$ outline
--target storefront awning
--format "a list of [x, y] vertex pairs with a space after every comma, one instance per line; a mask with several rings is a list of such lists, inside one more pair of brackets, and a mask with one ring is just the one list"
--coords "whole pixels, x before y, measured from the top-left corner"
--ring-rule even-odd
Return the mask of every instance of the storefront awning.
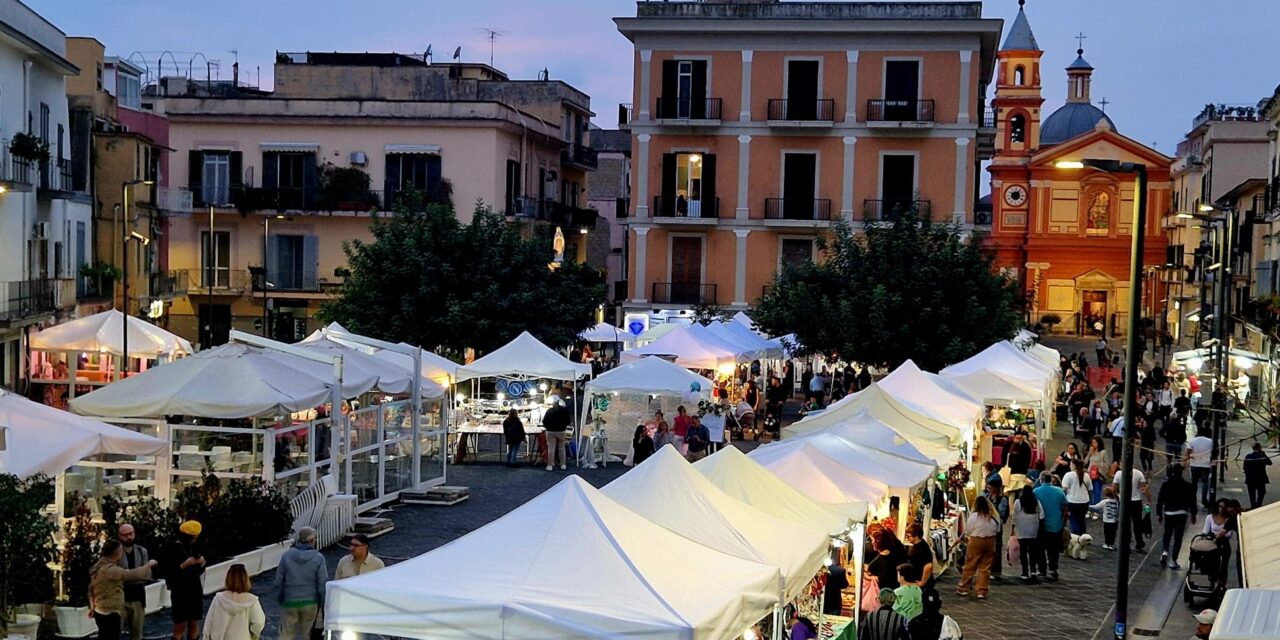
[[440, 145], [395, 144], [389, 144], [384, 146], [384, 151], [389, 154], [423, 154], [438, 155], [442, 152]]
[[260, 150], [266, 152], [318, 152], [320, 146], [318, 143], [298, 142], [260, 142]]

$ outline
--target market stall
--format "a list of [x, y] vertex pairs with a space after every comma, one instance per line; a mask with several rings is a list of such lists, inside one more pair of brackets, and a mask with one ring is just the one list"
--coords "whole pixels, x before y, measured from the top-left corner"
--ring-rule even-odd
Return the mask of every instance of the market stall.
[[802, 591], [823, 565], [829, 541], [827, 533], [822, 530], [789, 522], [748, 505], [723, 492], [697, 471], [671, 446], [665, 446], [643, 463], [603, 487], [602, 493], [647, 519], [693, 541], [743, 559], [777, 567], [782, 571], [778, 590], [782, 603], [788, 602]]
[[823, 530], [834, 537], [846, 534], [851, 521], [861, 521], [861, 517], [850, 518], [848, 514], [819, 503], [804, 495], [759, 464], [736, 447], [725, 447], [716, 453], [694, 463], [693, 467], [723, 492], [747, 504], [771, 515], [805, 527]]
[[895, 399], [876, 383], [872, 383], [868, 388], [846, 397], [828, 407], [826, 411], [811, 415], [783, 429], [784, 439], [817, 431], [843, 421], [866, 411], [923, 450], [927, 448], [928, 453], [942, 466], [947, 467], [964, 457], [967, 463], [968, 452], [962, 453], [962, 447], [965, 441], [960, 429], [914, 411]]
[[508, 514], [440, 548], [373, 573], [328, 583], [325, 611], [325, 629], [336, 636], [346, 632], [397, 637], [466, 640], [474, 638], [503, 638], [507, 640], [642, 638], [657, 640], [732, 640], [777, 605], [778, 568], [744, 560], [686, 539], [622, 506], [573, 475]]
[[708, 370], [724, 373], [732, 373], [738, 363], [750, 361], [750, 356], [735, 345], [730, 344], [708, 332], [706, 328], [699, 325], [682, 325], [668, 332], [663, 336], [644, 346], [624, 352], [622, 356], [622, 362], [634, 361], [647, 356], [655, 356], [670, 360], [688, 369]]
[[881, 388], [897, 400], [917, 412], [957, 428], [961, 432], [966, 449], [972, 453], [977, 434], [981, 432], [984, 409], [982, 404], [965, 395], [953, 391], [940, 382], [938, 375], [921, 370], [914, 362], [908, 359], [897, 368], [878, 382]]
[[128, 317], [128, 358], [122, 361], [121, 355], [125, 347], [125, 316], [120, 311], [112, 309], [49, 327], [30, 336], [31, 357], [30, 364], [32, 382], [44, 397], [45, 404], [65, 408], [68, 400], [119, 379], [123, 370], [125, 377], [146, 370], [152, 362], [161, 363], [196, 352], [189, 341], [136, 317]]
[[657, 410], [662, 410], [669, 423], [673, 423], [677, 406], [686, 405], [690, 414], [696, 414], [700, 400], [709, 400], [714, 385], [710, 380], [678, 365], [656, 357], [645, 357], [619, 366], [586, 383], [585, 394], [586, 401], [581, 409], [584, 439], [591, 445], [582, 447], [585, 452], [599, 450], [616, 455], [627, 455], [636, 425], [648, 422]]
[[1056, 362], [1051, 366], [1024, 352], [1010, 342], [1001, 340], [979, 353], [963, 361], [944, 368], [939, 374], [946, 376], [959, 376], [982, 370], [996, 371], [1018, 380], [1032, 384], [1043, 398], [1042, 406], [1051, 407], [1058, 393], [1056, 384], [1058, 367]]
[[871, 505], [877, 505], [888, 495], [888, 486], [882, 482], [844, 466], [812, 445], [806, 443], [785, 456], [761, 464], [794, 488], [817, 502], [846, 514], [851, 518], [867, 513]]
[[1239, 517], [1239, 528], [1241, 568], [1241, 578], [1244, 586], [1253, 589], [1280, 589], [1280, 503], [1274, 503], [1241, 513]]
[[1229, 589], [1220, 604], [1208, 640], [1273, 640], [1280, 636], [1280, 590], [1250, 589]]

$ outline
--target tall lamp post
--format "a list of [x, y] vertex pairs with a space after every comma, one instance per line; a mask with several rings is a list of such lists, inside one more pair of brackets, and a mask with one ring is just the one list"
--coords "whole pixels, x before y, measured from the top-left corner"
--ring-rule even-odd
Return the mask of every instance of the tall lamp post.
[[1130, 437], [1135, 411], [1135, 392], [1138, 386], [1137, 371], [1141, 355], [1137, 348], [1142, 306], [1143, 261], [1147, 208], [1147, 168], [1144, 164], [1114, 160], [1086, 159], [1081, 161], [1063, 161], [1056, 164], [1058, 169], [1079, 169], [1090, 168], [1108, 173], [1135, 175], [1135, 206], [1131, 228], [1130, 287], [1128, 330], [1124, 376], [1123, 429], [1124, 437], [1121, 459], [1122, 480], [1120, 489], [1118, 546], [1115, 591], [1116, 601], [1114, 623], [1114, 637], [1118, 640], [1127, 638], [1128, 586], [1130, 559], [1131, 516], [1129, 512], [1133, 478], [1133, 449]]
[[127, 372], [129, 358], [128, 331], [130, 314], [129, 299], [129, 240], [137, 240], [144, 246], [149, 245], [150, 239], [134, 230], [133, 225], [135, 221], [130, 218], [129, 209], [131, 187], [138, 185], [151, 185], [155, 184], [154, 180], [137, 179], [124, 182], [122, 186], [122, 216], [127, 232], [122, 234], [122, 292], [123, 304], [121, 365], [118, 371], [117, 379], [123, 379]]

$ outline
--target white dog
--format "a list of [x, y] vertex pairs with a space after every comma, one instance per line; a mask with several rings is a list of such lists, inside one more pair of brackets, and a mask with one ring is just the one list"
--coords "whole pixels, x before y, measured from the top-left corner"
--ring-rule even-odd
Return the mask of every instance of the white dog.
[[1091, 535], [1086, 533], [1080, 535], [1072, 534], [1066, 550], [1066, 556], [1080, 560], [1087, 560], [1089, 555], [1088, 549], [1092, 544], [1092, 539]]

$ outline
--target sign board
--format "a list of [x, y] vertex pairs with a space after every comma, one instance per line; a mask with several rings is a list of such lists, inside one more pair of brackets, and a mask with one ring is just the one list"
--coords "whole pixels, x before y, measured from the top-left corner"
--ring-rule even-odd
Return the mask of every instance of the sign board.
[[633, 338], [639, 336], [649, 329], [649, 316], [645, 313], [626, 313], [623, 327]]

